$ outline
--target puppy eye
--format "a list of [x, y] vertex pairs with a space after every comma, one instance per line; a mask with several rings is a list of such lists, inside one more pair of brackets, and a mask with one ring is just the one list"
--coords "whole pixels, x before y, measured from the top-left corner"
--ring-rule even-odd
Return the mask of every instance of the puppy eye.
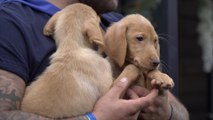
[[143, 41], [144, 39], [145, 38], [141, 35], [139, 36], [138, 36], [135, 38], [139, 41]]

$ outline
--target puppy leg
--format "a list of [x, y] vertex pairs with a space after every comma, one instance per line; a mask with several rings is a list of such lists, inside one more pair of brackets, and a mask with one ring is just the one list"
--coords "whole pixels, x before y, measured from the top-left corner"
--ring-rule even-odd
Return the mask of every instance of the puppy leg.
[[149, 72], [147, 76], [147, 80], [148, 88], [151, 88], [151, 80], [155, 79], [156, 80], [155, 84], [156, 82], [156, 85], [160, 87], [161, 90], [161, 88], [166, 89], [170, 89], [174, 86], [174, 82], [173, 82], [172, 78], [170, 78], [167, 74], [163, 73], [162, 72], [158, 70], [154, 70], [154, 71]]
[[43, 30], [43, 34], [47, 36], [50, 36], [54, 34], [55, 26], [56, 21], [60, 14], [60, 12], [58, 12], [54, 14], [49, 20], [46, 24]]
[[[129, 65], [124, 68], [124, 69], [118, 77], [114, 82], [113, 84], [117, 83], [119, 80], [125, 77], [128, 79], [128, 86], [129, 86], [136, 81], [136, 80], [139, 76], [139, 69], [133, 65]], [[124, 94], [123, 92], [121, 97], [125, 96], [124, 95]]]

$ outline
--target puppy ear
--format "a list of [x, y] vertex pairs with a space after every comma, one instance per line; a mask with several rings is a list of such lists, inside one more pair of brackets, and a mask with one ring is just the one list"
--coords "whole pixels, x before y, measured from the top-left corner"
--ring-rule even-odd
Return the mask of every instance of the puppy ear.
[[105, 51], [107, 55], [117, 63], [120, 67], [124, 64], [126, 56], [127, 46], [126, 34], [127, 28], [126, 26], [120, 23], [116, 23], [114, 24], [110, 27], [108, 28], [106, 33], [105, 36], [104, 42], [105, 46]]
[[53, 35], [55, 30], [55, 25], [57, 20], [60, 15], [60, 12], [58, 12], [54, 14], [49, 20], [44, 27], [43, 32], [44, 35], [49, 36]]
[[94, 44], [98, 45], [99, 48], [103, 49], [104, 47], [103, 36], [99, 23], [99, 21], [95, 19], [89, 19], [91, 20], [87, 20], [85, 23], [83, 31], [84, 34], [88, 39], [90, 43], [96, 43]]

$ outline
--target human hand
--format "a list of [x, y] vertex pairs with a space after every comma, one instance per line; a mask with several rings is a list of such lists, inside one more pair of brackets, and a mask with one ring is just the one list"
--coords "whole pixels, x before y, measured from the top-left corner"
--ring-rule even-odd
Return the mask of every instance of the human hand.
[[[161, 90], [158, 95], [156, 95], [152, 103], [142, 109], [140, 114], [138, 118], [138, 120], [168, 120], [171, 114], [171, 107], [168, 100], [168, 90]], [[141, 97], [145, 96], [151, 92], [145, 88], [138, 86], [134, 86], [131, 88], [136, 94]], [[152, 85], [154, 85], [156, 81], [154, 80], [152, 80]], [[154, 87], [153, 89], [155, 89]]]
[[110, 89], [108, 93], [106, 93], [103, 97], [98, 100], [94, 108], [93, 114], [96, 116], [97, 120], [137, 120], [139, 114], [141, 109], [143, 109], [149, 106], [153, 102], [153, 98], [155, 98], [158, 94], [158, 90], [156, 89], [154, 89], [148, 94], [146, 96], [140, 97], [132, 91], [130, 89], [127, 94], [127, 96], [131, 99], [127, 100], [121, 98], [122, 94], [127, 88], [128, 86], [127, 87], [128, 80], [125, 78], [123, 78]]

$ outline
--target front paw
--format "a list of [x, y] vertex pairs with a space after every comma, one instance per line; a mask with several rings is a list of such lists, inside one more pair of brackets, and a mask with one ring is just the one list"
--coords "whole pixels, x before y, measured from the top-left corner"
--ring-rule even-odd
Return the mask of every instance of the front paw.
[[154, 79], [155, 80], [153, 84], [159, 86], [161, 88], [166, 89], [170, 89], [174, 87], [174, 83], [171, 77], [170, 77], [166, 74], [159, 71], [152, 71], [148, 73], [147, 78], [149, 81], [153, 80]]

